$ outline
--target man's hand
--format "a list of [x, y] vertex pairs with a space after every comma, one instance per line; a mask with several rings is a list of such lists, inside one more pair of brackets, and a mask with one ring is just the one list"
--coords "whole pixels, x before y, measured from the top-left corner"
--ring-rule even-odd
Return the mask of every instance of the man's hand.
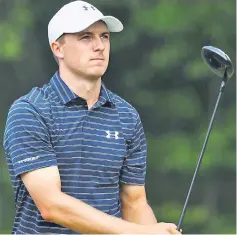
[[161, 223], [157, 223], [152, 225], [143, 225], [143, 226], [146, 231], [144, 231], [144, 233], [149, 234], [182, 234], [178, 231], [177, 230], [177, 226], [175, 224], [171, 223], [167, 223], [159, 222]]

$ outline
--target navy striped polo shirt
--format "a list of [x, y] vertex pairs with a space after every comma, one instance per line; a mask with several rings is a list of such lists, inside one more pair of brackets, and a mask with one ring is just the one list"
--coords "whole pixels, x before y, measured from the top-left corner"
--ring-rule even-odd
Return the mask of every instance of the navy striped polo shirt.
[[57, 233], [70, 234], [75, 232], [44, 220], [20, 178], [20, 174], [44, 167], [57, 166], [61, 177], [61, 191], [86, 203], [108, 214], [121, 218], [121, 208], [119, 196], [119, 182], [144, 186], [146, 170], [146, 158], [147, 148], [143, 129], [139, 115], [133, 107], [121, 98], [110, 91], [102, 84], [99, 98], [96, 104], [89, 110], [85, 101], [70, 90], [60, 77], [57, 71], [49, 83], [40, 88], [34, 88], [26, 95], [15, 101], [9, 111], [4, 136], [4, 144], [6, 159], [14, 191], [16, 213], [13, 228], [13, 233]]

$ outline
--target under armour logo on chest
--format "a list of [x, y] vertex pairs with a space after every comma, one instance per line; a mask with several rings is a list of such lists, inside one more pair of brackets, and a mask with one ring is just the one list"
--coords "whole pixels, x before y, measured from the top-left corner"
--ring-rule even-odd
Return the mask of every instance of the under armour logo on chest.
[[[83, 9], [87, 11], [89, 10], [89, 8], [88, 6], [83, 6]], [[90, 6], [91, 9], [94, 10], [96, 9], [92, 6]]]
[[106, 131], [107, 135], [106, 138], [111, 139], [109, 138], [119, 139], [119, 132], [115, 131], [108, 131], [110, 130]]

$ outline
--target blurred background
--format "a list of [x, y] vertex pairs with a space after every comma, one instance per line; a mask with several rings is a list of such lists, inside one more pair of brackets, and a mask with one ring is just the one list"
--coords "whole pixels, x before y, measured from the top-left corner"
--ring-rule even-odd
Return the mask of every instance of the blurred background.
[[[104, 77], [104, 81], [108, 88], [122, 97], [133, 105], [139, 111], [145, 130], [148, 147], [147, 192], [149, 202], [159, 221], [178, 223], [181, 212], [203, 142], [219, 90], [220, 79], [208, 69], [201, 57], [201, 48], [206, 45], [210, 45], [220, 48], [229, 55], [236, 66], [236, 0], [185, 0], [91, 0], [90, 2], [106, 14], [113, 15], [121, 19], [125, 27], [122, 33], [112, 35], [112, 48], [110, 66]], [[57, 67], [48, 45], [47, 30], [47, 25], [50, 19], [62, 5], [71, 2], [66, 0], [0, 0], [0, 69], [1, 73], [0, 86], [0, 141], [2, 147], [2, 138], [8, 109], [14, 100], [29, 92], [32, 87], [41, 86], [49, 81]], [[184, 233], [236, 234], [236, 82], [234, 73], [221, 99], [216, 119], [190, 201], [184, 221], [183, 226]], [[0, 147], [0, 233], [10, 233], [14, 216], [14, 203], [13, 192], [4, 156], [4, 150]]]

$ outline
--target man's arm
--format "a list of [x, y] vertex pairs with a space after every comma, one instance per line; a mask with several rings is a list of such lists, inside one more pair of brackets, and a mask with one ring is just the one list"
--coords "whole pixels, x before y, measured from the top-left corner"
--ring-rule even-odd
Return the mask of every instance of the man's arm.
[[130, 234], [141, 233], [145, 234], [152, 233], [170, 234], [179, 233], [175, 230], [176, 226], [174, 224], [164, 223], [158, 223], [151, 226], [140, 225], [130, 222], [111, 216], [96, 209], [79, 200], [72, 197], [62, 192], [61, 191], [60, 175], [57, 167], [54, 166], [35, 170], [21, 175], [23, 181], [26, 187], [41, 213], [42, 217], [47, 221], [55, 223], [80, 233], [109, 234], [120, 234], [125, 233]]
[[127, 232], [136, 231], [136, 226], [133, 224], [108, 215], [90, 206], [85, 203], [70, 196], [62, 192], [61, 191], [60, 175], [57, 167], [49, 167], [33, 171], [22, 175], [22, 179], [31, 196], [36, 204], [41, 213], [42, 217], [46, 220], [60, 225], [68, 228], [75, 231], [83, 233], [123, 233]]
[[157, 222], [156, 218], [151, 208], [147, 202], [145, 187], [143, 186], [125, 184], [121, 184], [120, 195], [120, 197], [122, 205], [122, 218], [125, 220], [139, 224], [156, 224]]

